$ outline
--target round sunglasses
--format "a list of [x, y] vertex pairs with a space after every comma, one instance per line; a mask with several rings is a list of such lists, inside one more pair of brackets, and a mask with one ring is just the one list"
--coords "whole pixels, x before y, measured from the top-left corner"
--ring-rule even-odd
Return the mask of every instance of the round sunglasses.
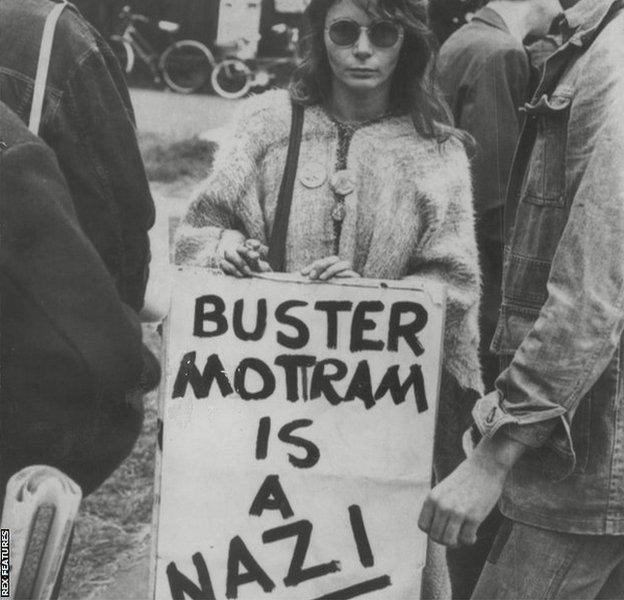
[[403, 29], [399, 24], [386, 20], [375, 21], [370, 26], [363, 26], [353, 20], [347, 19], [341, 19], [333, 22], [330, 26], [326, 28], [330, 39], [335, 45], [344, 47], [353, 46], [358, 40], [362, 31], [366, 31], [368, 38], [373, 45], [380, 48], [389, 48], [394, 46], [403, 36]]

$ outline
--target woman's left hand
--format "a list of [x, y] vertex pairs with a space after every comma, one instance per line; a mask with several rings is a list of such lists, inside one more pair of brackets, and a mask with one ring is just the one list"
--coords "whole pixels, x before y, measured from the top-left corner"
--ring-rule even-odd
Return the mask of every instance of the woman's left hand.
[[334, 277], [341, 278], [360, 278], [359, 274], [353, 270], [351, 263], [348, 261], [342, 260], [336, 255], [320, 259], [315, 261], [301, 270], [301, 274], [310, 278], [308, 279], [325, 281]]

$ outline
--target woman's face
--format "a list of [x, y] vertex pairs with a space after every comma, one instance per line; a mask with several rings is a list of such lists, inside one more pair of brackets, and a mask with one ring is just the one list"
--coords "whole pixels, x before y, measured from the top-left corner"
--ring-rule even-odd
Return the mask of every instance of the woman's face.
[[[352, 91], [361, 92], [370, 91], [390, 85], [392, 77], [396, 67], [403, 42], [403, 31], [400, 25], [387, 22], [374, 15], [375, 10], [367, 12], [356, 0], [337, 0], [330, 8], [326, 16], [324, 38], [326, 50], [334, 81]], [[370, 2], [371, 8], [375, 8], [376, 0]], [[353, 43], [348, 43], [354, 38]]]

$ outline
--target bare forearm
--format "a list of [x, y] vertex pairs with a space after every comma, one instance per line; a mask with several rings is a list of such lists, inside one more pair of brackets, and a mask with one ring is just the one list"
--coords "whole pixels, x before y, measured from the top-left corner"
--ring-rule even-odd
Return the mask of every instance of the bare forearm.
[[500, 471], [506, 474], [521, 457], [527, 449], [527, 446], [507, 436], [502, 431], [492, 437], [483, 437], [479, 443], [470, 458], [482, 464], [484, 469], [489, 469], [493, 471]]
[[491, 438], [483, 438], [470, 456], [455, 471], [432, 490], [424, 503], [419, 520], [419, 527], [435, 541], [451, 547], [475, 543], [477, 529], [496, 504], [502, 492], [503, 486], [508, 473], [526, 450], [526, 446], [500, 433]]

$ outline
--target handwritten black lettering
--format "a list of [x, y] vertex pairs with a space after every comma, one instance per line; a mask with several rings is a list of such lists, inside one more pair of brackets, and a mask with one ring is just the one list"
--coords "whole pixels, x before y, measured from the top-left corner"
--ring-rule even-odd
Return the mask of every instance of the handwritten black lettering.
[[388, 575], [385, 575], [343, 588], [316, 598], [315, 600], [350, 600], [357, 597], [364, 596], [372, 592], [384, 589], [392, 585], [391, 579]]
[[[225, 307], [225, 303], [221, 297], [214, 295], [206, 295], [197, 298], [195, 302], [195, 309], [193, 335], [197, 337], [209, 337], [221, 335], [227, 331], [228, 327], [227, 320], [224, 315]], [[206, 331], [205, 326], [206, 322], [212, 322], [215, 326], [214, 330], [210, 331]], [[208, 306], [212, 306], [212, 310], [206, 311]]]
[[294, 466], [298, 468], [311, 468], [317, 464], [320, 458], [320, 450], [314, 443], [298, 436], [292, 435], [292, 432], [300, 428], [308, 427], [314, 423], [309, 419], [299, 419], [291, 422], [283, 426], [278, 433], [278, 437], [282, 442], [303, 448], [306, 452], [305, 458], [299, 458], [289, 453], [289, 462]]
[[337, 348], [338, 328], [338, 312], [347, 312], [352, 310], [353, 303], [348, 301], [317, 301], [314, 306], [314, 310], [326, 312], [327, 320], [327, 348], [332, 349]]
[[364, 338], [364, 331], [373, 331], [376, 327], [376, 322], [366, 317], [366, 312], [381, 312], [385, 309], [382, 301], [362, 301], [356, 306], [353, 317], [351, 327], [350, 352], [356, 352], [366, 350], [382, 350], [384, 346], [384, 342], [380, 340], [370, 340]]
[[390, 366], [379, 385], [375, 393], [375, 400], [382, 398], [386, 393], [390, 392], [394, 404], [399, 405], [405, 401], [408, 392], [412, 387], [414, 394], [415, 401], [419, 413], [425, 412], [428, 408], [421, 365], [413, 364], [410, 367], [410, 374], [402, 384], [398, 375], [399, 365]]
[[[343, 401], [343, 397], [338, 394], [333, 386], [332, 382], [344, 379], [348, 372], [348, 368], [344, 362], [337, 359], [326, 359], [318, 362], [314, 368], [311, 381], [310, 398], [315, 399], [323, 395], [331, 404], [336, 405]], [[334, 373], [325, 373], [325, 366], [330, 366], [334, 368]]]
[[[275, 587], [275, 585], [250, 552], [241, 538], [238, 535], [231, 540], [228, 555], [226, 585], [226, 596], [229, 600], [238, 598], [238, 588], [243, 585], [253, 582], [257, 582], [265, 593], [271, 592]], [[246, 572], [240, 573], [240, 566], [245, 568]]]
[[236, 336], [243, 341], [257, 341], [261, 339], [265, 332], [267, 324], [267, 303], [266, 299], [259, 299], [257, 303], [256, 320], [253, 331], [246, 331], [243, 322], [244, 299], [239, 299], [234, 303], [233, 316], [233, 329]]
[[[389, 323], [388, 344], [388, 350], [396, 352], [398, 349], [398, 339], [403, 338], [416, 356], [420, 356], [424, 353], [424, 349], [417, 336], [424, 328], [428, 321], [428, 314], [425, 308], [420, 304], [412, 302], [395, 302], [391, 307]], [[409, 323], [401, 324], [402, 316], [410, 313], [414, 316], [413, 320]]]
[[268, 415], [261, 418], [259, 422], [258, 433], [256, 443], [256, 451], [255, 455], [257, 460], [262, 460], [267, 459], [269, 438], [271, 429], [271, 419]]
[[170, 562], [166, 569], [172, 600], [185, 600], [185, 594], [192, 600], [216, 600], [207, 566], [201, 553], [197, 552], [192, 556], [192, 560], [197, 572], [199, 586], [178, 570], [175, 562]]
[[[307, 369], [314, 366], [316, 362], [316, 357], [309, 355], [287, 355], [283, 354], [276, 357], [275, 364], [283, 368], [285, 373], [286, 387], [286, 399], [292, 402], [300, 400], [299, 387], [299, 373], [301, 373], [303, 382], [307, 381]], [[308, 394], [307, 385], [302, 384], [301, 389], [302, 395], [304, 399], [308, 400]]]
[[275, 315], [277, 322], [294, 328], [297, 332], [296, 337], [286, 335], [283, 331], [278, 331], [277, 336], [278, 343], [283, 346], [290, 349], [301, 349], [308, 343], [310, 335], [309, 330], [304, 321], [288, 313], [289, 310], [296, 307], [304, 307], [308, 305], [306, 301], [291, 300], [280, 304], [276, 310]]
[[268, 475], [265, 479], [251, 505], [249, 514], [253, 516], [261, 516], [264, 510], [278, 510], [284, 520], [293, 516], [294, 513], [279, 480], [279, 475]]
[[217, 354], [209, 355], [203, 371], [200, 375], [196, 365], [196, 352], [188, 352], [182, 359], [174, 385], [172, 398], [184, 397], [189, 382], [196, 398], [204, 398], [208, 396], [213, 382], [216, 380], [222, 396], [225, 397], [234, 391], [224, 370], [224, 368]]
[[369, 409], [375, 405], [375, 401], [373, 397], [370, 369], [367, 361], [363, 360], [358, 363], [356, 370], [352, 378], [344, 398], [345, 401], [351, 401], [357, 397], [363, 401], [366, 408]]
[[365, 528], [361, 508], [355, 504], [348, 507], [351, 527], [353, 532], [357, 550], [360, 561], [363, 566], [369, 568], [374, 566], [374, 558], [369, 540]]
[[296, 542], [287, 576], [283, 579], [285, 586], [291, 587], [314, 578], [322, 577], [328, 574], [336, 572], [340, 570], [340, 564], [336, 560], [306, 568], [303, 567], [310, 542], [313, 527], [311, 522], [306, 520], [302, 520], [263, 532], [262, 539], [265, 544], [295, 537]]
[[[235, 372], [234, 379], [234, 388], [243, 400], [254, 400], [265, 399], [272, 395], [276, 387], [275, 377], [271, 369], [262, 360], [254, 358], [245, 358], [239, 364]], [[256, 372], [262, 379], [262, 387], [258, 390], [253, 392], [248, 389], [246, 383], [246, 372], [251, 369]]]

